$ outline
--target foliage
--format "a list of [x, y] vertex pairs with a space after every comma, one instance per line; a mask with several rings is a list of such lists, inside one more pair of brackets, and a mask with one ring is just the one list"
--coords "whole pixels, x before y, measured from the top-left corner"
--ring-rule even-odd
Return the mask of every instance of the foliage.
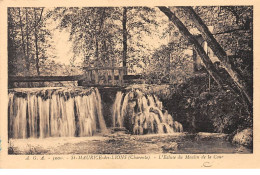
[[[188, 43], [187, 39], [182, 36], [178, 29], [167, 19], [162, 18], [160, 25], [165, 27], [162, 30], [163, 32], [159, 34], [161, 39], [167, 39], [168, 41], [167, 45], [163, 45], [153, 51], [149, 58], [149, 63], [147, 67], [144, 72], [144, 76], [148, 83], [167, 83], [176, 84], [184, 82], [186, 78], [189, 78], [193, 73], [193, 69], [192, 50], [190, 43]], [[182, 14], [179, 11], [178, 14]]]
[[[70, 39], [73, 43], [73, 47], [74, 57], [80, 56], [84, 58], [86, 66], [120, 66], [122, 62], [123, 48], [122, 44], [123, 40], [123, 32], [122, 23], [123, 7], [85, 7], [81, 8], [55, 8], [52, 13], [55, 20], [60, 21], [59, 28], [62, 29], [67, 29], [70, 33]], [[127, 58], [129, 73], [133, 72], [136, 67], [143, 67], [140, 63], [147, 57], [146, 54], [149, 54], [149, 44], [143, 40], [143, 37], [147, 35], [151, 35], [155, 29], [151, 30], [153, 27], [158, 25], [156, 21], [156, 16], [154, 8], [140, 7], [127, 7]]]
[[229, 58], [233, 69], [245, 80], [247, 84], [248, 90], [252, 95], [253, 83], [253, 6], [213, 6], [211, 7], [196, 7], [195, 10], [202, 19], [206, 25], [214, 27], [213, 33], [215, 38], [230, 57]]
[[44, 13], [44, 8], [29, 8], [10, 7], [8, 10], [8, 64], [9, 68], [8, 70], [10, 75], [35, 75], [40, 74], [39, 69], [41, 63], [42, 65], [48, 56], [47, 52], [47, 48], [51, 47], [49, 40], [51, 39], [50, 31], [46, 27], [47, 13], [48, 12]]
[[164, 83], [176, 84], [184, 82], [184, 81], [192, 75], [193, 75], [193, 62], [192, 57], [189, 51], [186, 46], [186, 50], [181, 48], [181, 44], [176, 42], [177, 43], [171, 43], [167, 45], [169, 46], [161, 46], [160, 48], [156, 50], [150, 59], [149, 69], [145, 70], [143, 74], [147, 83], [159, 84]]
[[183, 84], [179, 85], [171, 99], [165, 102], [168, 109], [171, 109], [171, 111], [178, 120], [184, 124], [184, 128], [190, 128], [191, 131], [198, 131], [231, 133], [237, 130], [240, 130], [248, 127], [252, 127], [252, 112], [248, 110], [247, 105], [239, 95], [232, 93], [232, 91], [223, 91], [219, 90], [216, 84], [214, 83], [209, 86], [208, 81], [208, 76], [196, 76], [189, 79]]
[[[135, 73], [141, 70], [146, 83], [157, 84], [171, 83], [174, 89], [170, 99], [162, 95], [166, 104], [166, 108], [187, 128], [191, 128], [195, 131], [211, 131], [229, 133], [252, 126], [252, 114], [240, 94], [236, 94], [232, 91], [219, 89], [211, 78], [209, 85], [209, 75], [194, 72], [191, 51], [191, 46], [178, 30], [157, 8], [139, 7], [127, 7], [127, 51], [128, 73]], [[41, 8], [23, 8], [13, 7], [8, 9], [8, 57], [9, 75], [74, 75], [82, 74], [81, 66], [59, 64], [51, 60], [48, 49], [51, 49], [51, 32], [48, 27], [47, 20], [51, 17], [58, 25], [58, 29], [66, 29], [70, 34], [70, 41], [74, 43], [72, 50], [75, 57], [84, 57], [86, 66], [120, 66], [122, 62], [123, 48], [123, 29], [122, 25], [123, 7], [61, 7], [48, 10]], [[242, 78], [247, 81], [248, 88], [253, 94], [253, 7], [249, 6], [199, 6], [193, 8], [206, 25], [214, 27], [213, 34], [218, 42], [228, 55], [233, 69], [237, 71]], [[191, 33], [195, 28], [187, 13], [182, 8], [170, 7]], [[155, 36], [164, 39], [168, 38], [168, 43], [157, 48], [149, 40]]]
[[[79, 75], [83, 74], [83, 70], [81, 69], [81, 65], [67, 65], [59, 63], [57, 63], [53, 60], [46, 60], [44, 65], [42, 65], [41, 69], [42, 75], [49, 76], [55, 75], [56, 76], [62, 76]], [[55, 70], [57, 71], [52, 71]]]
[[155, 8], [141, 7], [127, 7], [128, 11], [127, 16], [128, 16], [127, 21], [127, 28], [128, 42], [127, 57], [129, 73], [136, 73], [136, 72], [140, 73], [141, 71], [139, 70], [144, 70], [148, 68], [150, 67], [146, 65], [150, 62], [150, 57], [153, 52], [154, 48], [153, 43], [150, 42], [153, 36], [158, 35], [158, 29], [161, 24], [161, 20], [158, 16], [159, 11]]
[[[242, 95], [229, 89], [222, 90], [217, 87], [214, 82], [209, 85], [209, 78], [207, 74], [194, 74], [192, 78], [184, 79], [183, 83], [179, 82], [177, 90], [175, 95], [173, 95], [171, 100], [165, 100], [167, 109], [171, 109], [171, 113], [180, 121], [182, 122], [185, 128], [189, 128], [193, 131], [209, 131], [231, 133], [248, 127], [252, 127], [252, 113], [251, 109], [244, 100]], [[195, 9], [207, 26], [214, 26], [213, 34], [230, 57], [229, 58], [232, 65], [232, 69], [237, 70], [242, 78], [247, 81], [248, 85], [247, 85], [252, 94], [253, 70], [253, 54], [252, 43], [253, 39], [252, 32], [252, 7], [235, 7], [231, 12], [224, 7], [196, 7]], [[171, 8], [191, 32], [194, 27], [193, 21], [189, 20], [189, 16], [180, 8]], [[159, 70], [170, 64], [166, 59], [161, 59], [165, 62], [158, 61], [156, 68]], [[161, 57], [167, 58], [168, 52], [163, 48], [158, 51], [154, 54], [161, 53]], [[188, 71], [187, 66], [182, 67], [183, 72]], [[221, 64], [218, 70], [221, 71]], [[170, 29], [174, 31], [174, 27]], [[160, 77], [167, 75], [166, 73]], [[177, 69], [171, 67], [171, 69]]]
[[[84, 7], [82, 8], [74, 7], [72, 8], [56, 8], [52, 11], [54, 19], [55, 20], [59, 21], [59, 29], [67, 29], [70, 33], [70, 39], [73, 43], [73, 49], [74, 57], [83, 56], [86, 64], [90, 66], [96, 65], [103, 66], [109, 64], [116, 64], [116, 59], [112, 60], [111, 58], [116, 58], [121, 54], [120, 46], [122, 39], [120, 38], [122, 31], [119, 25], [120, 23], [121, 13], [119, 8], [115, 7], [104, 7], [100, 8], [94, 7]], [[115, 63], [111, 62], [115, 60]]]

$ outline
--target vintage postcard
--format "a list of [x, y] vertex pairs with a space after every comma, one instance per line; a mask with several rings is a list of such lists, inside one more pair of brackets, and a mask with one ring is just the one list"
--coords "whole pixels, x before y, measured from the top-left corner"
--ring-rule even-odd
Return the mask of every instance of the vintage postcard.
[[103, 0], [95, 2], [75, 1], [1, 0], [0, 4], [1, 22], [0, 37], [1, 75], [0, 156], [0, 168], [114, 168], [168, 168], [260, 168], [259, 141], [258, 95], [259, 77], [259, 62], [257, 58], [259, 50], [259, 10], [260, 4], [255, 1], [214, 1], [202, 0], [194, 2], [190, 1], [125, 1]]

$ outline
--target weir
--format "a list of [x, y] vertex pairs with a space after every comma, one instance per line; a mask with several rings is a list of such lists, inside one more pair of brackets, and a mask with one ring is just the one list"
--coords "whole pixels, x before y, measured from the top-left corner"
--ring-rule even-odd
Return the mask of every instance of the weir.
[[[107, 127], [118, 128], [126, 128], [130, 134], [136, 134], [140, 135], [145, 134], [156, 133], [160, 134], [164, 133], [183, 132], [182, 125], [178, 122], [173, 120], [173, 118], [163, 107], [162, 103], [157, 96], [151, 94], [145, 93], [138, 89], [113, 89], [115, 93], [112, 101], [108, 102], [101, 98], [100, 91], [96, 88], [90, 88], [76, 87], [70, 88], [61, 87], [59, 88], [17, 88], [9, 90], [8, 121], [9, 138], [35, 138], [58, 137], [78, 137], [91, 136], [97, 133], [107, 133]], [[110, 113], [106, 111], [103, 117], [103, 108], [104, 104], [108, 106]], [[104, 93], [110, 94], [110, 90], [102, 89], [101, 92], [104, 96]]]
[[92, 136], [96, 131], [106, 132], [107, 128], [103, 117], [102, 110], [101, 100], [99, 92], [97, 88], [89, 88], [87, 89], [81, 88], [23, 88], [21, 89], [14, 89], [9, 91], [9, 100], [8, 119], [9, 123], [8, 127], [9, 131], [9, 138], [27, 138], [31, 137], [35, 138], [40, 137], [40, 138], [51, 137], [62, 137], [85, 136]]
[[134, 79], [141, 77], [124, 75], [125, 68], [115, 67], [104, 67], [102, 68], [85, 68], [85, 74], [81, 76], [56, 76], [22, 77], [9, 77], [10, 88], [14, 82], [27, 82], [78, 81], [78, 85], [84, 85], [76, 87], [56, 87], [52, 88], [48, 87], [38, 88], [17, 88], [9, 89], [8, 122], [9, 138], [34, 138], [57, 137], [78, 137], [91, 136], [97, 133], [105, 133], [108, 131], [107, 127], [126, 129], [129, 133], [138, 135], [154, 133], [160, 134], [164, 133], [183, 132], [182, 126], [179, 122], [175, 121], [171, 115], [164, 109], [162, 103], [156, 95], [146, 93], [136, 87], [129, 90], [128, 86], [133, 83]]

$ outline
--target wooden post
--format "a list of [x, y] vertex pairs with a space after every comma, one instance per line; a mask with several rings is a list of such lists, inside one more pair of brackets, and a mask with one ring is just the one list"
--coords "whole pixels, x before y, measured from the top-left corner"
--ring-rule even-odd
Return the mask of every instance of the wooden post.
[[[126, 67], [100, 67], [90, 68], [86, 67], [85, 69], [88, 74], [86, 72], [87, 77], [89, 77], [89, 78], [92, 83], [93, 84], [97, 85], [101, 85], [100, 76], [99, 78], [100, 71], [105, 72], [104, 77], [102, 75], [102, 80], [104, 79], [104, 83], [101, 84], [104, 85], [113, 85], [111, 86], [119, 85], [123, 85], [124, 83], [124, 78]], [[117, 70], [118, 72], [118, 80], [117, 77]], [[111, 76], [111, 79], [108, 77]], [[93, 75], [90, 75], [91, 74]]]
[[112, 69], [111, 72], [111, 79], [113, 87], [115, 85], [115, 81], [114, 77], [115, 79], [114, 74], [114, 69]]
[[105, 74], [106, 84], [109, 85], [108, 75], [109, 71], [109, 69], [105, 71]]
[[95, 83], [97, 86], [99, 82], [98, 74], [98, 70], [96, 69], [97, 70], [92, 70], [94, 71]]
[[124, 69], [119, 69], [119, 84], [120, 86], [123, 85], [123, 81]]
[[89, 84], [92, 80], [92, 71], [86, 71], [87, 75], [87, 81]]
[[90, 76], [89, 71], [85, 71], [85, 75], [84, 80], [85, 81], [89, 82], [90, 78]]

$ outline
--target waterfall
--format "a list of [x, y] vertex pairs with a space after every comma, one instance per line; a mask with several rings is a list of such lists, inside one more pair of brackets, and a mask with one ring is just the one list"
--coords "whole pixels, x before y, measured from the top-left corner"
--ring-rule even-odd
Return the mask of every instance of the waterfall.
[[[113, 103], [112, 116], [112, 124], [114, 128], [116, 125], [116, 116], [119, 121], [121, 118], [121, 112], [120, 108], [121, 106], [121, 102], [123, 94], [121, 91], [117, 92], [114, 104]], [[121, 120], [119, 125], [121, 125], [122, 127]]]
[[104, 132], [107, 130], [102, 111], [101, 98], [97, 88], [84, 89], [76, 88], [33, 88], [30, 89], [26, 88], [21, 89], [13, 89], [9, 91], [8, 117], [9, 121], [8, 133], [10, 138], [26, 138], [33, 137], [31, 138], [60, 137], [87, 136], [92, 136], [96, 131]]
[[132, 89], [132, 90], [124, 94], [121, 91], [117, 92], [114, 104], [113, 105], [113, 113], [112, 117], [113, 123], [113, 127], [124, 127], [129, 130], [133, 134], [139, 134], [156, 133], [160, 134], [164, 133], [183, 132], [183, 126], [178, 122], [173, 120], [173, 117], [169, 114], [167, 110], [163, 110], [163, 106], [162, 103], [157, 96], [149, 94], [145, 94], [138, 89]]

